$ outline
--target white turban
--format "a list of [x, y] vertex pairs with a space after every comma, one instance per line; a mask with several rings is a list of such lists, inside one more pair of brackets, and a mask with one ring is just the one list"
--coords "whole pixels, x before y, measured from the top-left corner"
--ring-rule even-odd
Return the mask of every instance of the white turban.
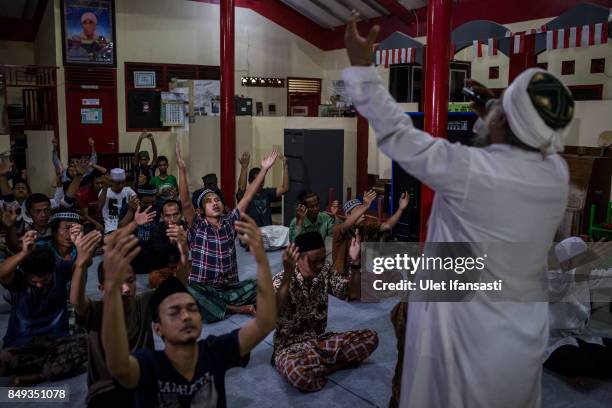
[[[545, 122], [536, 109], [527, 91], [529, 85], [535, 74], [544, 73], [553, 76], [552, 74], [542, 69], [536, 68], [531, 68], [521, 73], [504, 92], [502, 104], [510, 128], [517, 138], [527, 145], [537, 149], [541, 150], [543, 154], [552, 154], [563, 151], [565, 137], [570, 127], [571, 122], [564, 127], [556, 130], [552, 128]], [[570, 90], [566, 91], [571, 95]]]
[[555, 251], [558, 261], [562, 263], [579, 255], [587, 251], [588, 248], [586, 243], [579, 237], [569, 237], [558, 243], [555, 247]]
[[95, 14], [91, 12], [85, 12], [81, 17], [81, 23], [82, 23], [87, 20], [89, 20], [93, 22], [95, 24], [97, 24], [97, 18]]

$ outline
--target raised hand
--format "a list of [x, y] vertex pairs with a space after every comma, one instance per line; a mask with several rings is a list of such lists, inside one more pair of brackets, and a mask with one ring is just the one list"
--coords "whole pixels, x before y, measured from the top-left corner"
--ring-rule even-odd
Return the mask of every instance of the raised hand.
[[370, 191], [364, 192], [363, 203], [369, 208], [372, 203], [376, 198], [377, 197], [377, 193], [373, 190], [368, 190]]
[[330, 213], [334, 216], [336, 216], [338, 213], [340, 206], [340, 204], [338, 200], [334, 200], [331, 204], [330, 209]]
[[239, 238], [244, 244], [248, 246], [250, 251], [257, 261], [261, 261], [266, 258], [265, 252], [263, 246], [263, 242], [259, 228], [253, 219], [245, 214], [241, 214], [241, 220], [235, 222], [235, 228], [238, 233]]
[[399, 207], [399, 208], [403, 210], [407, 208], [410, 200], [410, 196], [409, 196], [408, 192], [404, 192], [401, 196], [398, 203]]
[[27, 254], [28, 254], [32, 253], [36, 246], [35, 242], [38, 235], [39, 234], [35, 231], [27, 231], [21, 240], [21, 250]]
[[181, 244], [187, 244], [187, 235], [185, 231], [182, 226], [176, 224], [169, 226], [166, 230], [166, 234], [169, 239], [171, 243], [176, 244], [180, 247]]
[[90, 138], [89, 136], [88, 141], [89, 146], [93, 148], [95, 146], [95, 142], [93, 138], [91, 136]]
[[11, 172], [12, 167], [12, 163], [10, 159], [8, 158], [3, 158], [1, 159], [0, 160], [0, 176], [5, 176]]
[[247, 152], [243, 152], [239, 159], [238, 160], [242, 167], [248, 167], [250, 159], [250, 154]]
[[83, 228], [81, 224], [75, 223], [71, 226], [69, 233], [71, 241], [76, 244], [76, 241], [79, 236], [82, 235]]
[[96, 249], [102, 238], [102, 234], [96, 230], [92, 230], [88, 234], [84, 235], [80, 233], [73, 242], [74, 242], [77, 250], [77, 263], [86, 264], [90, 264]]
[[351, 65], [356, 66], [369, 66], [372, 62], [372, 57], [374, 50], [374, 44], [380, 30], [380, 27], [377, 25], [371, 28], [367, 38], [360, 35], [357, 29], [357, 20], [360, 14], [353, 12], [349, 21], [346, 26], [345, 41], [347, 52]]
[[139, 226], [144, 225], [150, 223], [154, 221], [156, 217], [156, 212], [152, 207], [148, 207], [147, 209], [142, 210], [139, 208], [136, 209], [136, 214], [135, 212], [134, 219], [135, 223]]
[[81, 159], [77, 160], [75, 165], [76, 169], [78, 175], [84, 175], [87, 170], [92, 166], [90, 159], [84, 158], [86, 159]]
[[299, 248], [293, 243], [287, 247], [283, 253], [282, 259], [283, 263], [283, 270], [287, 273], [293, 272], [299, 256]]
[[351, 243], [349, 249], [349, 258], [352, 264], [359, 264], [361, 257], [361, 241], [359, 231], [357, 228], [355, 231], [355, 237], [352, 238]]
[[262, 170], [267, 170], [272, 167], [275, 162], [277, 157], [278, 157], [278, 152], [277, 148], [273, 148], [273, 149], [270, 153], [265, 156], [261, 163], [261, 166]]
[[181, 149], [179, 143], [177, 143], [175, 148], [175, 152], [176, 156], [177, 164], [180, 170], [184, 170], [186, 169], [186, 165], [181, 153]]
[[306, 207], [304, 205], [300, 204], [298, 204], [296, 208], [296, 217], [297, 221], [302, 221], [306, 216], [308, 211]]
[[125, 280], [129, 271], [131, 261], [137, 256], [141, 249], [138, 243], [138, 238], [132, 234], [116, 233], [114, 237], [110, 237], [107, 241], [103, 262], [105, 274], [105, 288], [107, 284], [109, 287], [118, 288]]
[[131, 197], [130, 198], [127, 205], [130, 210], [134, 211], [138, 208], [140, 203], [138, 197], [135, 195]]

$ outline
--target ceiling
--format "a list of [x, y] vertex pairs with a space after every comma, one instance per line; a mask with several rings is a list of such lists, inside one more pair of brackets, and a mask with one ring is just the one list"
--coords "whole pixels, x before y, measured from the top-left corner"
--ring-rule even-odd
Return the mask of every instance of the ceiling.
[[4, 1], [0, 2], [0, 17], [14, 19], [33, 20], [37, 6], [40, 0], [12, 0], [8, 1]]
[[48, 0], [0, 0], [0, 39], [4, 40], [27, 41], [33, 41], [37, 31]]
[[392, 14], [405, 18], [406, 20], [413, 19], [411, 10], [419, 9], [427, 5], [427, 0], [279, 0], [314, 22], [324, 28], [332, 28], [344, 25], [350, 17], [352, 9], [360, 13], [362, 20], [367, 20], [391, 15]]

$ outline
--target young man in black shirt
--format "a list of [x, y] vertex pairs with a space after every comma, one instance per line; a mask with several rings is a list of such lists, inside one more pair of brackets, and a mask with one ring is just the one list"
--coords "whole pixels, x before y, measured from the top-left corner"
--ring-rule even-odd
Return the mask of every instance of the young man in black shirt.
[[140, 350], [130, 355], [125, 327], [120, 288], [131, 261], [139, 252], [136, 237], [128, 236], [108, 242], [104, 258], [105, 280], [109, 291], [105, 291], [102, 336], [107, 365], [112, 376], [124, 387], [135, 391], [136, 407], [171, 406], [183, 407], [198, 406], [226, 407], [225, 386], [225, 372], [231, 367], [244, 366], [248, 363], [250, 351], [275, 327], [277, 312], [269, 265], [256, 224], [250, 217], [243, 215], [243, 220], [234, 222], [241, 239], [249, 246], [257, 264], [257, 316], [241, 328], [221, 336], [210, 336], [198, 341], [202, 327], [202, 320], [197, 303], [180, 281], [172, 277], [160, 284], [150, 300], [154, 331], [164, 339], [165, 347], [164, 351]]

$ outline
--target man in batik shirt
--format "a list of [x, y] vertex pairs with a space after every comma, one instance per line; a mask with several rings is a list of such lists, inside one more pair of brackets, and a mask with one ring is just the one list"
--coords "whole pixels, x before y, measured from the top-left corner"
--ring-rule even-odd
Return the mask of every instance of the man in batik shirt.
[[350, 267], [339, 273], [327, 262], [324, 241], [319, 233], [312, 231], [298, 236], [293, 244], [288, 247], [283, 256], [284, 270], [274, 277], [273, 282], [277, 297], [277, 305], [279, 312], [278, 322], [274, 338], [273, 362], [280, 374], [293, 386], [303, 391], [318, 391], [327, 383], [325, 376], [336, 370], [352, 366], [366, 359], [378, 346], [378, 334], [371, 330], [360, 330], [338, 333], [326, 332], [328, 309], [328, 292], [341, 299], [346, 298], [347, 292], [360, 284], [360, 241], [358, 236], [352, 239], [350, 250]]

